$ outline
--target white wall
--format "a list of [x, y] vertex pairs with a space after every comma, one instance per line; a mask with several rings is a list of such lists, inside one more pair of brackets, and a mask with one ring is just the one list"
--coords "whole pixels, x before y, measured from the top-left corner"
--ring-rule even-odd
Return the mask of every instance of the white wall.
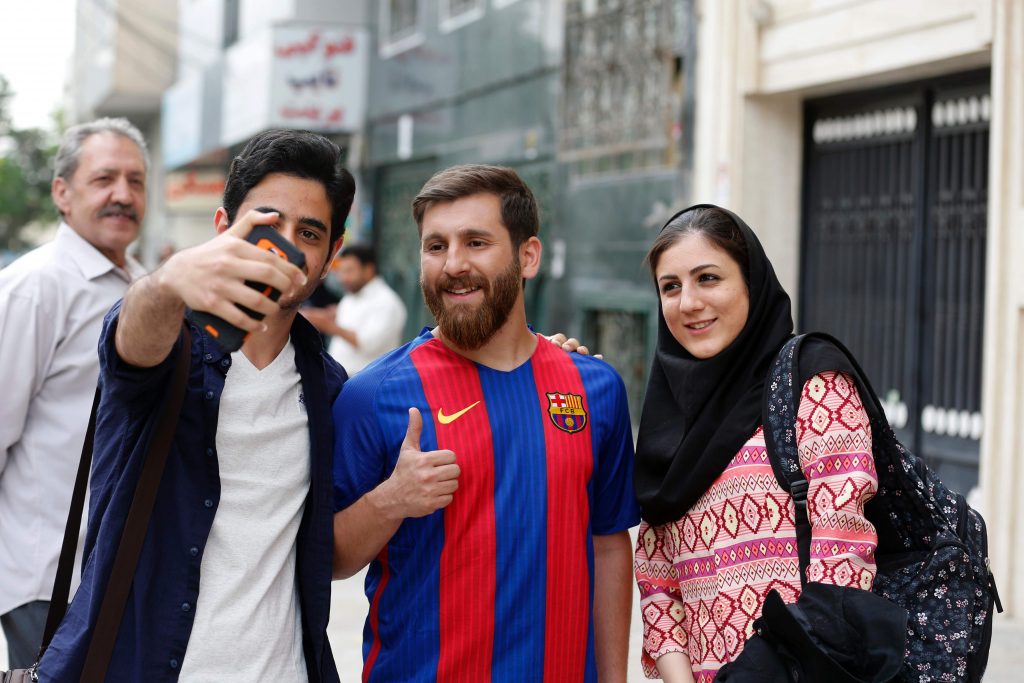
[[1003, 603], [1012, 617], [1024, 618], [1024, 460], [1024, 435], [1020, 432], [1024, 421], [1024, 270], [1019, 266], [1024, 258], [1024, 99], [1024, 4], [1014, 0], [999, 0], [996, 4], [991, 93], [993, 106], [990, 133], [990, 179], [984, 357], [983, 411], [985, 419], [982, 447], [981, 481], [993, 566]]
[[922, 69], [952, 71], [950, 60], [962, 61], [957, 70], [987, 63], [992, 32], [991, 0], [776, 0], [769, 3], [751, 3], [772, 8], [757, 18], [762, 21], [758, 44], [758, 67], [754, 90], [761, 93], [773, 93], [820, 87], [834, 88], [842, 82], [866, 79], [875, 83], [886, 79], [906, 80], [923, 74], [908, 75]]

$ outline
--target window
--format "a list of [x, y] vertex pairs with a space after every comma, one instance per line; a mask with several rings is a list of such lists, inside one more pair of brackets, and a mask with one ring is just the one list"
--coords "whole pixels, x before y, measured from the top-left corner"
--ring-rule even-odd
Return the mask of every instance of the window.
[[484, 13], [484, 0], [440, 0], [440, 28], [442, 32], [449, 32], [455, 30], [480, 18]]
[[676, 148], [683, 89], [683, 76], [680, 35], [691, 15], [691, 2], [676, 0], [566, 0], [565, 50], [559, 158], [568, 163], [573, 177], [591, 176], [645, 169], [671, 168], [676, 160]]
[[237, 42], [239, 35], [239, 25], [240, 21], [239, 6], [239, 0], [224, 0], [223, 48], [227, 48]]
[[417, 46], [423, 42], [423, 36], [421, 28], [422, 12], [422, 0], [386, 0], [380, 3], [381, 11], [381, 27], [380, 52], [382, 57], [387, 58]]
[[[603, 353], [622, 378], [626, 387], [627, 399], [634, 428], [638, 426], [646, 388], [646, 374], [651, 360], [647, 351], [650, 344], [650, 317], [648, 313], [610, 308], [587, 309], [584, 321], [584, 336], [590, 349]], [[608, 353], [613, 348], [615, 353]]]

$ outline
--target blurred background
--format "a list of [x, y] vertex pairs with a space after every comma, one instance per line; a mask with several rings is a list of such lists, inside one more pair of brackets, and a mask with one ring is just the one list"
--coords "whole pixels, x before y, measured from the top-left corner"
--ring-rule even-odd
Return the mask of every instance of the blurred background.
[[127, 116], [147, 135], [152, 157], [147, 215], [137, 254], [151, 268], [169, 251], [209, 239], [230, 160], [253, 133], [290, 126], [323, 132], [342, 145], [359, 187], [347, 238], [376, 245], [382, 273], [410, 310], [407, 337], [431, 321], [418, 294], [418, 242], [409, 202], [430, 174], [455, 163], [482, 162], [514, 166], [542, 204], [543, 273], [528, 286], [528, 312], [536, 329], [571, 333], [601, 352], [623, 374], [637, 419], [656, 335], [656, 296], [641, 259], [666, 218], [693, 202], [712, 202], [734, 209], [757, 231], [794, 301], [800, 330], [821, 329], [837, 334], [862, 358], [900, 438], [987, 515], [994, 573], [1008, 614], [999, 617], [991, 680], [1013, 680], [1024, 660], [1015, 646], [1024, 609], [1024, 359], [1024, 71], [1024, 0], [193, 0], [58, 0], [33, 7], [5, 6], [0, 55], [0, 265], [51, 236], [57, 221], [48, 192], [54, 146], [62, 127], [98, 116]]

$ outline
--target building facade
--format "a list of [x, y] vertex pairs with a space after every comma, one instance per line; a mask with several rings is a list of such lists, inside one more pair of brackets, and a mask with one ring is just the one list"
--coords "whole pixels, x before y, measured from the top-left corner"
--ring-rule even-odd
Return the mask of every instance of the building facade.
[[756, 229], [796, 307], [799, 328], [835, 332], [863, 359], [899, 436], [987, 514], [995, 572], [1006, 607], [1014, 615], [1024, 614], [1024, 513], [1022, 443], [1017, 427], [1024, 419], [1024, 273], [1016, 265], [1024, 256], [1019, 226], [1024, 215], [1024, 5], [1018, 0], [389, 0], [378, 2], [183, 0], [157, 12], [150, 3], [120, 0], [110, 7], [80, 2], [79, 117], [126, 113], [144, 127], [155, 150], [148, 232], [152, 253], [166, 240], [185, 246], [207, 238], [230, 158], [251, 134], [270, 127], [291, 126], [324, 131], [344, 146], [360, 187], [348, 234], [379, 247], [382, 272], [409, 306], [408, 337], [430, 322], [418, 289], [418, 241], [409, 202], [434, 171], [461, 162], [495, 163], [515, 167], [535, 191], [542, 207], [543, 272], [527, 286], [528, 312], [537, 330], [570, 332], [604, 353], [624, 376], [637, 418], [655, 337], [656, 296], [640, 261], [659, 228], [674, 209], [706, 200], [734, 209]]
[[693, 196], [726, 204], [748, 219], [762, 238], [788, 291], [797, 293], [798, 327], [830, 330], [844, 338], [863, 359], [900, 437], [929, 461], [947, 483], [966, 492], [987, 517], [993, 566], [1005, 607], [1014, 617], [1024, 613], [1024, 499], [1020, 494], [1024, 375], [1024, 281], [1016, 264], [1023, 255], [1020, 231], [1024, 193], [1024, 84], [1019, 77], [1024, 41], [1024, 5], [1014, 0], [858, 1], [842, 2], [705, 0], [699, 4], [697, 96]]
[[150, 260], [155, 252], [157, 237], [165, 232], [163, 202], [164, 168], [161, 143], [160, 111], [162, 94], [175, 80], [177, 67], [178, 3], [151, 4], [142, 0], [118, 0], [111, 2], [78, 2], [76, 12], [75, 46], [68, 82], [67, 114], [69, 125], [104, 116], [124, 116], [138, 127], [147, 140], [150, 156], [150, 171], [147, 192], [147, 212], [142, 229], [140, 243], [142, 260]]
[[607, 357], [623, 373], [637, 417], [655, 335], [654, 292], [641, 268], [642, 255], [669, 208], [684, 194], [691, 141], [683, 132], [687, 74], [692, 72], [691, 3], [668, 0], [632, 0], [627, 2], [540, 0], [398, 0], [378, 3], [377, 48], [371, 60], [364, 177], [371, 185], [373, 237], [381, 248], [382, 270], [412, 311], [406, 332], [410, 337], [429, 321], [418, 287], [418, 243], [409, 201], [435, 171], [458, 163], [491, 163], [514, 167], [535, 192], [541, 207], [544, 265], [540, 276], [527, 285], [527, 307], [531, 322], [542, 331], [562, 330], [585, 337], [596, 349], [617, 349]]
[[177, 80], [163, 95], [161, 111], [165, 170], [166, 225], [163, 240], [187, 247], [210, 238], [213, 213], [219, 205], [230, 160], [253, 134], [277, 127], [311, 129], [329, 136], [347, 151], [357, 147], [365, 116], [367, 61], [371, 46], [366, 24], [367, 3], [360, 1], [295, 0], [271, 3], [248, 0], [194, 0], [179, 2], [180, 36], [177, 53]]

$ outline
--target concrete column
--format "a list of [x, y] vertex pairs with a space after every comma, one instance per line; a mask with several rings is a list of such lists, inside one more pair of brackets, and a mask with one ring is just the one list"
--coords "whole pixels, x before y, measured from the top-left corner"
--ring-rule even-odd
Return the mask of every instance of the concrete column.
[[994, 0], [990, 137], [990, 184], [988, 204], [988, 248], [984, 342], [984, 388], [983, 395], [984, 433], [981, 444], [981, 480], [984, 510], [989, 527], [990, 553], [1004, 606], [1011, 617], [1024, 618], [1024, 396], [1024, 270], [1021, 266], [1024, 254], [1024, 98], [1024, 5], [1017, 0]]
[[749, 3], [735, 0], [704, 1], [698, 4], [698, 44], [695, 149], [693, 200], [717, 203], [733, 210], [746, 219], [759, 236], [784, 286], [797, 304], [802, 153], [802, 100], [798, 93], [759, 95], [759, 26]]
[[734, 189], [738, 182], [736, 151], [739, 136], [738, 115], [743, 102], [737, 79], [738, 54], [737, 45], [739, 32], [737, 22], [741, 14], [736, 0], [700, 0], [697, 5], [697, 56], [693, 194], [693, 201], [715, 203], [740, 211], [734, 200]]

